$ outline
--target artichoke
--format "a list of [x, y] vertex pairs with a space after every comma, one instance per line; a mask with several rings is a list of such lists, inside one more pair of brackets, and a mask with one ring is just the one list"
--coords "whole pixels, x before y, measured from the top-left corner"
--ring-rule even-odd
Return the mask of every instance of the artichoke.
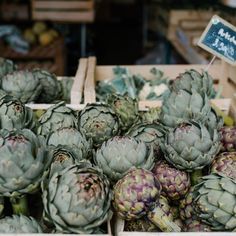
[[53, 223], [57, 231], [64, 233], [89, 234], [95, 232], [99, 226], [107, 220], [110, 216], [110, 210], [111, 193], [109, 189], [109, 182], [99, 169], [88, 165], [87, 166], [83, 164], [82, 166], [78, 165], [71, 166], [53, 173], [53, 175], [42, 184], [43, 192], [44, 215], [46, 220]]
[[107, 104], [114, 110], [118, 117], [119, 118], [120, 128], [123, 131], [127, 131], [133, 124], [137, 123], [139, 119], [138, 110], [138, 101], [135, 99], [133, 99], [127, 95], [121, 96], [123, 95], [111, 94], [107, 97]]
[[19, 99], [24, 103], [28, 103], [31, 102], [36, 101], [38, 97], [41, 92], [42, 87], [40, 83], [38, 78], [36, 78], [32, 72], [26, 71], [16, 71], [14, 72], [6, 75], [2, 78], [1, 82], [1, 86], [2, 90], [11, 95]]
[[162, 194], [172, 201], [175, 201], [180, 199], [184, 197], [188, 191], [191, 185], [190, 181], [190, 177], [189, 174], [183, 171], [177, 169], [171, 166], [164, 161], [160, 160], [155, 165], [152, 171], [157, 179], [158, 179], [162, 187]]
[[222, 117], [218, 116], [214, 109], [211, 109], [211, 111], [205, 123], [205, 124], [209, 131], [211, 131], [215, 129], [219, 130], [223, 127], [224, 123], [224, 121]]
[[191, 221], [197, 218], [196, 214], [193, 207], [193, 187], [191, 187], [189, 191], [186, 195], [185, 198], [181, 199], [180, 202], [179, 206], [180, 218], [184, 221], [189, 220]]
[[75, 114], [75, 112], [71, 109], [65, 106], [65, 102], [60, 102], [52, 106], [40, 117], [39, 122], [39, 126], [37, 132], [38, 134], [46, 136], [48, 134], [61, 128], [77, 128], [77, 120]]
[[72, 154], [74, 153], [69, 151], [65, 148], [61, 147], [53, 150], [53, 160], [50, 166], [50, 171], [49, 175], [52, 176], [53, 174], [54, 173], [64, 169], [67, 167], [71, 166], [76, 164], [82, 166], [83, 162], [85, 165], [92, 164], [87, 160], [79, 160], [76, 155]]
[[58, 81], [60, 86], [60, 92], [59, 96], [60, 100], [62, 100], [66, 102], [70, 102], [70, 99], [71, 91], [74, 81], [72, 78], [66, 77], [67, 78], [63, 78], [63, 79]]
[[0, 127], [3, 128], [10, 130], [14, 129], [20, 129], [25, 128], [34, 129], [36, 124], [35, 123], [34, 119], [33, 112], [30, 108], [27, 107], [18, 99], [8, 95], [6, 95], [0, 98]]
[[60, 85], [55, 74], [52, 74], [44, 70], [38, 69], [34, 69], [32, 73], [33, 73], [34, 77], [38, 79], [42, 87], [42, 90], [38, 98], [37, 97], [37, 102], [46, 103], [50, 103], [54, 101], [58, 98], [60, 90]]
[[162, 198], [164, 197], [160, 197], [161, 188], [160, 184], [153, 174], [147, 170], [140, 168], [132, 168], [123, 178], [118, 181], [114, 187], [113, 205], [118, 215], [123, 219], [128, 221], [132, 220], [136, 220], [146, 215], [151, 222], [164, 231], [180, 231], [180, 229], [173, 221], [168, 203], [169, 202], [164, 203], [162, 202], [167, 200]]
[[208, 98], [206, 94], [201, 94], [194, 91], [190, 93], [184, 90], [179, 90], [178, 92], [172, 91], [167, 99], [164, 100], [161, 109], [160, 117], [160, 121], [165, 125], [169, 127], [174, 127], [181, 123], [186, 122], [190, 120], [194, 120], [203, 123], [207, 122], [211, 111], [211, 107]]
[[205, 166], [210, 164], [218, 153], [220, 149], [220, 138], [219, 134], [216, 129], [211, 132], [209, 132], [205, 126], [199, 123], [193, 121], [191, 122], [179, 124], [176, 128], [172, 129], [166, 134], [164, 143], [161, 146], [165, 156], [166, 160], [172, 164], [177, 168], [183, 170], [189, 171], [191, 172], [198, 169], [201, 169]]
[[235, 209], [236, 203], [236, 181], [232, 179], [222, 175], [216, 174], [212, 174], [207, 176], [202, 177], [202, 182], [194, 187], [193, 198], [194, 208], [202, 222], [206, 223], [210, 226], [212, 230], [221, 231], [232, 231], [236, 229], [236, 213]]
[[138, 167], [143, 168], [149, 170], [154, 167], [154, 158], [153, 151], [152, 147], [147, 146], [144, 142], [138, 141], [131, 137], [127, 137], [115, 136], [102, 144], [102, 145], [97, 151], [95, 158], [95, 162], [103, 171], [108, 177], [111, 182], [115, 182], [123, 177], [131, 167]]
[[222, 127], [220, 131], [222, 138], [221, 136], [221, 140], [222, 146], [221, 151], [226, 152], [236, 152], [236, 126], [234, 127]]
[[84, 109], [79, 112], [78, 117], [78, 126], [79, 130], [85, 134], [87, 138], [87, 139], [91, 139], [93, 140], [93, 144], [95, 147], [99, 146], [105, 141], [118, 134], [119, 130], [119, 123], [118, 118], [114, 111], [107, 105], [103, 104], [88, 104]]
[[161, 186], [159, 182], [151, 172], [147, 170], [139, 168], [141, 169], [133, 169], [128, 172], [123, 178], [118, 181], [114, 187], [113, 205], [115, 209], [120, 217], [126, 220], [133, 220], [138, 219], [146, 215], [149, 211], [155, 207], [156, 201], [159, 198], [161, 190]]
[[0, 57], [0, 79], [7, 74], [9, 74], [16, 70], [16, 68], [17, 70], [16, 65], [14, 65], [13, 61], [9, 60], [10, 59], [5, 59]]
[[91, 142], [86, 140], [85, 136], [81, 132], [74, 128], [62, 128], [55, 131], [48, 135], [47, 140], [47, 144], [54, 147], [54, 148], [58, 148], [62, 147], [72, 154], [72, 155], [76, 157], [77, 160], [81, 160], [89, 158], [91, 154], [92, 144]]
[[213, 83], [213, 79], [209, 74], [208, 72], [202, 70], [202, 74], [197, 71], [193, 69], [189, 70], [185, 71], [187, 72], [182, 73], [174, 80], [173, 81], [171, 85], [171, 90], [177, 91], [181, 90], [185, 90], [191, 93], [193, 89], [197, 91], [199, 93], [206, 93], [209, 98], [214, 98], [216, 94], [216, 91], [214, 90]]
[[2, 219], [0, 219], [0, 233], [3, 234], [22, 234], [33, 233], [31, 234], [38, 233], [43, 233], [42, 229], [38, 222], [32, 217], [27, 217], [23, 215], [14, 215], [11, 217], [6, 217]]
[[34, 192], [46, 174], [49, 166], [51, 162], [51, 156], [46, 146], [46, 142], [43, 137], [39, 136], [38, 137], [31, 131], [26, 129], [13, 131], [1, 130], [0, 135], [0, 195], [4, 196], [15, 197], [21, 196], [21, 195]]
[[214, 160], [211, 166], [211, 168], [210, 172], [222, 173], [223, 174], [231, 178], [236, 180], [236, 152], [225, 152], [220, 154], [214, 159]]
[[162, 141], [166, 132], [166, 130], [161, 124], [157, 123], [150, 124], [148, 123], [142, 123], [140, 124], [134, 125], [127, 133], [126, 135], [129, 136], [133, 137], [137, 140], [145, 142], [148, 146], [152, 147], [154, 151], [155, 157], [160, 157], [160, 144]]

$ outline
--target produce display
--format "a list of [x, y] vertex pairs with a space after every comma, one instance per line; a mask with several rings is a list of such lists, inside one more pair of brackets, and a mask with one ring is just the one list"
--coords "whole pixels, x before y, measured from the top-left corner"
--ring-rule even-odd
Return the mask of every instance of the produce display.
[[28, 43], [32, 45], [39, 44], [43, 46], [46, 46], [52, 43], [59, 35], [59, 34], [55, 29], [48, 27], [48, 25], [44, 22], [35, 22], [32, 26], [31, 28], [28, 28], [24, 30], [23, 34], [24, 38]]
[[[167, 83], [169, 93], [163, 97], [163, 106], [158, 109], [152, 109], [142, 112], [138, 110], [138, 99], [127, 94], [110, 93], [102, 103], [90, 103], [78, 112], [66, 106], [65, 102], [56, 100], [61, 96], [62, 91], [55, 77], [47, 72], [39, 70], [23, 72], [8, 70], [8, 61], [3, 60], [0, 69], [4, 75], [0, 77], [2, 91], [0, 95], [0, 214], [0, 233], [30, 233], [101, 234], [108, 233], [107, 223], [114, 216], [124, 219], [125, 231], [164, 232], [236, 231], [236, 178], [235, 166], [236, 160], [235, 139], [236, 127], [225, 127], [224, 120], [210, 104], [210, 99], [215, 96], [210, 76], [205, 72], [199, 73], [193, 70], [183, 73], [174, 81]], [[51, 99], [56, 103], [43, 112], [29, 109], [24, 103], [35, 97], [45, 102]]]

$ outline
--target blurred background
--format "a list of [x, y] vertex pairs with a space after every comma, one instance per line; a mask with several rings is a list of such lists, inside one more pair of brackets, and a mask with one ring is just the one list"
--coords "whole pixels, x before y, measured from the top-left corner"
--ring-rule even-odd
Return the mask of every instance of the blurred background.
[[210, 54], [200, 49], [197, 45], [198, 39], [213, 15], [217, 14], [236, 26], [235, 1], [197, 0], [192, 1], [182, 0], [112, 0], [46, 0], [0, 0], [0, 57], [10, 58], [23, 69], [29, 69], [40, 67], [60, 75], [74, 75], [77, 68], [79, 58], [87, 56], [95, 55], [99, 65], [156, 64], [207, 64], [211, 58]]

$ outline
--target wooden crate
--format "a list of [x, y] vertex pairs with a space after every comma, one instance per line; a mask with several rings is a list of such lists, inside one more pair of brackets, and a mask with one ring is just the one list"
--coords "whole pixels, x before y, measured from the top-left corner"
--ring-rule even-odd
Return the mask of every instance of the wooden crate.
[[210, 59], [211, 59], [212, 55], [196, 45], [200, 37], [210, 20], [213, 15], [217, 14], [221, 16], [225, 19], [233, 24], [236, 24], [236, 19], [235, 15], [230, 15], [225, 12], [221, 11], [205, 10], [201, 9], [197, 10], [191, 9], [178, 10], [174, 9], [166, 9], [159, 7], [151, 6], [149, 11], [151, 12], [151, 18], [149, 22], [150, 29], [160, 32], [170, 41], [176, 50], [188, 63], [193, 64], [207, 64]]
[[[79, 64], [75, 77], [72, 77], [74, 80], [71, 91], [70, 96], [70, 103], [65, 105], [75, 110], [80, 110], [84, 108], [85, 104], [81, 104], [83, 96], [84, 79], [87, 71], [87, 67], [88, 61], [86, 58], [82, 58], [79, 60]], [[25, 105], [35, 110], [46, 110], [54, 104], [38, 104], [29, 103], [31, 104], [27, 104]], [[58, 80], [69, 78], [70, 77], [57, 77]]]
[[7, 46], [2, 42], [0, 42], [0, 57], [11, 59], [19, 65], [19, 69], [26, 69], [41, 68], [47, 70], [52, 73], [54, 73], [60, 76], [64, 75], [65, 71], [65, 50], [64, 41], [62, 37], [59, 37], [59, 38], [49, 45], [47, 46], [40, 46], [42, 45], [33, 46], [27, 54], [24, 54], [16, 52], [8, 46]]
[[[88, 68], [85, 80], [84, 93], [84, 98], [85, 104], [89, 103], [96, 102], [96, 94], [95, 90], [96, 82], [99, 81], [112, 79], [114, 77], [113, 72], [114, 66], [96, 66], [96, 57], [90, 57], [88, 60]], [[223, 63], [219, 65], [213, 65], [209, 68], [209, 72], [214, 79], [214, 82], [216, 89], [220, 86], [224, 87], [223, 88], [222, 96], [229, 98], [233, 98], [234, 93], [236, 92], [235, 88], [236, 84], [235, 77], [236, 79], [236, 73], [234, 73], [234, 68], [229, 67], [226, 63]], [[150, 73], [151, 68], [155, 67], [160, 70], [164, 72], [164, 75], [172, 79], [176, 78], [179, 74], [189, 69], [195, 69], [201, 71], [206, 67], [203, 65], [148, 65], [143, 65], [137, 66], [124, 66], [129, 70], [131, 74], [139, 74], [150, 80], [155, 77]], [[146, 100], [142, 101], [139, 101], [139, 106], [141, 110], [144, 110], [151, 107], [156, 107], [161, 105], [161, 101], [151, 101]], [[225, 107], [224, 99], [213, 99], [212, 102], [219, 105], [222, 110], [226, 110], [227, 106]]]
[[35, 20], [48, 20], [60, 22], [82, 22], [86, 23], [93, 22], [95, 13], [94, 8], [94, 1], [92, 0], [49, 0], [45, 1], [41, 0], [32, 0], [32, 18]]
[[30, 18], [29, 7], [27, 3], [14, 3], [3, 1], [4, 2], [0, 3], [0, 19], [5, 20], [3, 21], [18, 20], [23, 20], [23, 21], [31, 19]]

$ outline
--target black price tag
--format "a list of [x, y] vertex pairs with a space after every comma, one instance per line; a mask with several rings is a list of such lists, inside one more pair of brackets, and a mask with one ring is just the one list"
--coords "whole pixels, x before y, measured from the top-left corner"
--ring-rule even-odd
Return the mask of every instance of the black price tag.
[[218, 16], [214, 15], [202, 35], [198, 43], [199, 46], [224, 60], [233, 65], [236, 65], [236, 27], [235, 27], [229, 23]]

